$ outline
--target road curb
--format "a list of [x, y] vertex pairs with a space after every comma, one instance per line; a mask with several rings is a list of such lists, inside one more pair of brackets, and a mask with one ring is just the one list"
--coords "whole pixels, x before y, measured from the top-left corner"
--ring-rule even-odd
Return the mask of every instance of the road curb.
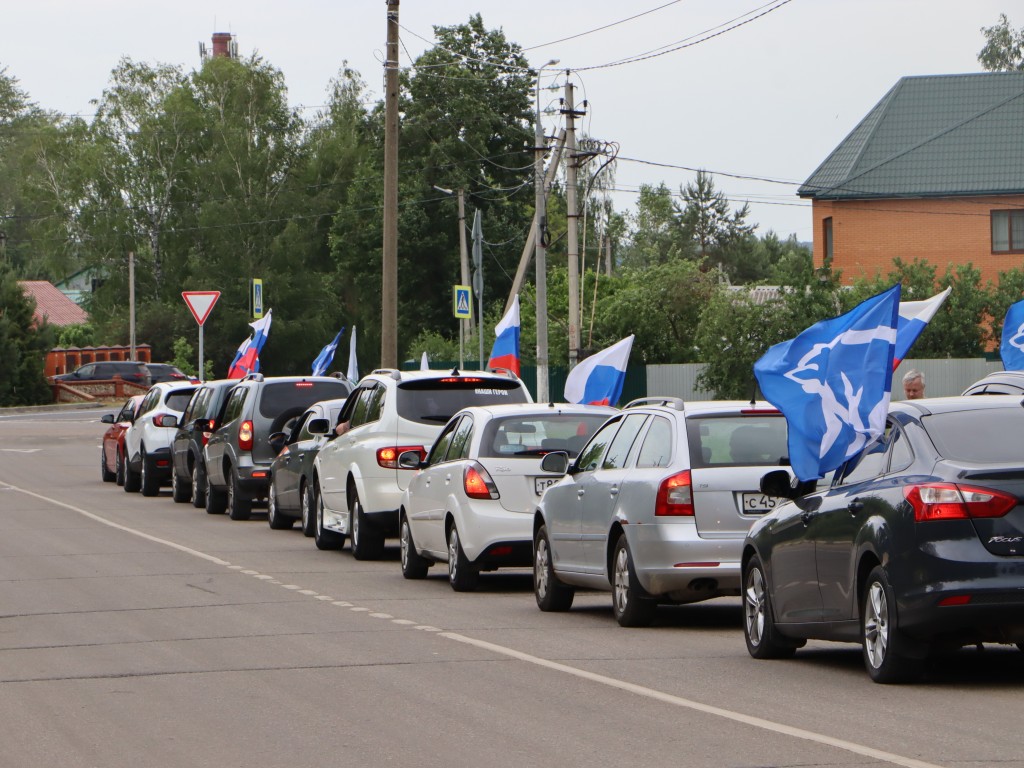
[[67, 411], [86, 409], [109, 409], [117, 406], [102, 402], [83, 402], [81, 403], [66, 403], [29, 406], [0, 407], [0, 415], [41, 413]]

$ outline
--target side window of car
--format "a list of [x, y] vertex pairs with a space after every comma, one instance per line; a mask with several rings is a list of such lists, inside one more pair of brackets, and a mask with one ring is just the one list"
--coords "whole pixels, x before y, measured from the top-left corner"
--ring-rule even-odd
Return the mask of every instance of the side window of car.
[[908, 442], [901, 428], [894, 427], [892, 433], [889, 467], [888, 472], [890, 473], [902, 470], [909, 466], [913, 460], [913, 453]]
[[428, 466], [432, 466], [445, 460], [445, 456], [454, 436], [456, 429], [464, 418], [453, 422], [448, 425], [437, 439], [431, 449], [426, 462]]
[[125, 403], [117, 417], [118, 422], [130, 421], [134, 410], [134, 406], [133, 402], [129, 400], [129, 401]]
[[367, 422], [368, 409], [371, 398], [373, 397], [375, 388], [371, 387], [367, 387], [360, 391], [350, 420], [350, 428], [354, 428]]
[[87, 365], [78, 369], [77, 373], [83, 377], [88, 377], [94, 375], [96, 369], [96, 365]]
[[205, 387], [201, 387], [195, 392], [182, 416], [182, 424], [187, 424], [191, 422], [196, 418], [198, 413], [202, 413], [205, 408], [205, 403], [209, 398], [210, 390]]
[[383, 409], [385, 398], [386, 388], [378, 385], [372, 391], [367, 406], [366, 423], [374, 422], [380, 419]]
[[627, 456], [643, 425], [648, 417], [644, 414], [631, 414], [624, 419], [621, 427], [613, 439], [602, 464], [602, 469], [616, 469], [625, 466]]
[[289, 445], [301, 441], [311, 439], [313, 436], [308, 432], [307, 427], [309, 422], [319, 415], [312, 411], [307, 411], [300, 416], [292, 428], [287, 441]]
[[617, 418], [605, 424], [592, 438], [580, 454], [576, 463], [576, 469], [581, 472], [592, 471], [598, 468], [600, 459], [622, 422], [621, 418]]
[[233, 391], [233, 392], [227, 405], [222, 423], [225, 424], [232, 422], [241, 414], [244, 402], [248, 391], [248, 387], [240, 387]]
[[140, 415], [147, 413], [155, 408], [159, 403], [161, 394], [159, 390], [151, 390], [146, 396], [140, 409]]
[[468, 458], [468, 454], [470, 439], [474, 426], [472, 418], [467, 415], [462, 418], [455, 431], [449, 448], [447, 454], [446, 460], [451, 461]]
[[658, 468], [668, 466], [672, 456], [672, 429], [670, 421], [662, 417], [655, 417], [652, 422], [643, 441], [636, 464], [637, 468]]
[[886, 433], [871, 443], [856, 457], [852, 459], [845, 465], [839, 485], [850, 485], [872, 479], [887, 472], [889, 454], [890, 440], [892, 436], [892, 429], [887, 429]]

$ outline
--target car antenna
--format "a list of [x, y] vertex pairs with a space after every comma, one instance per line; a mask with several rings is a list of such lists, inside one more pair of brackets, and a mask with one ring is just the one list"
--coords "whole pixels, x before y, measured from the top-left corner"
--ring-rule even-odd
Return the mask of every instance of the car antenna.
[[758, 383], [756, 378], [754, 378], [752, 384], [751, 389], [751, 393], [750, 406], [752, 407], [756, 405], [757, 396], [758, 392]]
[[450, 374], [452, 376], [457, 376], [461, 375], [459, 370], [457, 366], [455, 367], [454, 367]]

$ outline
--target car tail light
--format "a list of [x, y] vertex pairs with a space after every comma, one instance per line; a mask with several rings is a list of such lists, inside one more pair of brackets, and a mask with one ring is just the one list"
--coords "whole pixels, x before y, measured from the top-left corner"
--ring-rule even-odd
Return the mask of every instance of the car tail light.
[[655, 516], [694, 516], [695, 512], [693, 504], [691, 475], [689, 469], [664, 479], [659, 488], [656, 501]]
[[153, 419], [153, 424], [158, 427], [164, 427], [165, 414], [157, 414]]
[[245, 420], [240, 426], [238, 434], [238, 445], [240, 450], [247, 451], [251, 451], [253, 447], [253, 424], [251, 420]]
[[904, 495], [913, 509], [915, 522], [924, 522], [938, 520], [1002, 517], [1018, 504], [1016, 496], [995, 490], [950, 483], [930, 483], [904, 487]]
[[206, 430], [202, 431], [202, 444], [203, 446], [207, 445], [210, 437], [215, 429], [215, 422], [212, 418], [207, 421], [207, 426]]
[[466, 467], [464, 471], [464, 489], [467, 496], [476, 499], [500, 499], [500, 494], [491, 477], [484, 467], [474, 462]]
[[398, 458], [403, 452], [410, 451], [419, 451], [421, 463], [426, 458], [426, 452], [423, 446], [390, 446], [377, 450], [376, 455], [379, 466], [390, 469], [399, 469]]

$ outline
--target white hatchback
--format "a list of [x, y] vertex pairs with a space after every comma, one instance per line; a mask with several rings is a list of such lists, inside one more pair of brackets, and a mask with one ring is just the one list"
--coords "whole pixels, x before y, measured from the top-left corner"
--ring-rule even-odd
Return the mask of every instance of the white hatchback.
[[125, 475], [124, 490], [128, 492], [141, 491], [144, 496], [155, 496], [161, 487], [171, 481], [171, 445], [183, 413], [199, 383], [181, 382], [163, 382], [154, 384], [145, 396], [136, 416], [124, 437]]
[[399, 466], [418, 470], [403, 494], [399, 515], [402, 573], [408, 579], [424, 578], [433, 562], [447, 562], [450, 585], [457, 591], [470, 591], [476, 587], [479, 573], [503, 567], [528, 567], [532, 560], [532, 517], [538, 501], [548, 486], [561, 479], [561, 475], [541, 471], [542, 456], [560, 450], [574, 458], [591, 437], [617, 410], [606, 407], [559, 404], [523, 404], [467, 407], [454, 416], [439, 435], [424, 462], [416, 450], [399, 455]]

